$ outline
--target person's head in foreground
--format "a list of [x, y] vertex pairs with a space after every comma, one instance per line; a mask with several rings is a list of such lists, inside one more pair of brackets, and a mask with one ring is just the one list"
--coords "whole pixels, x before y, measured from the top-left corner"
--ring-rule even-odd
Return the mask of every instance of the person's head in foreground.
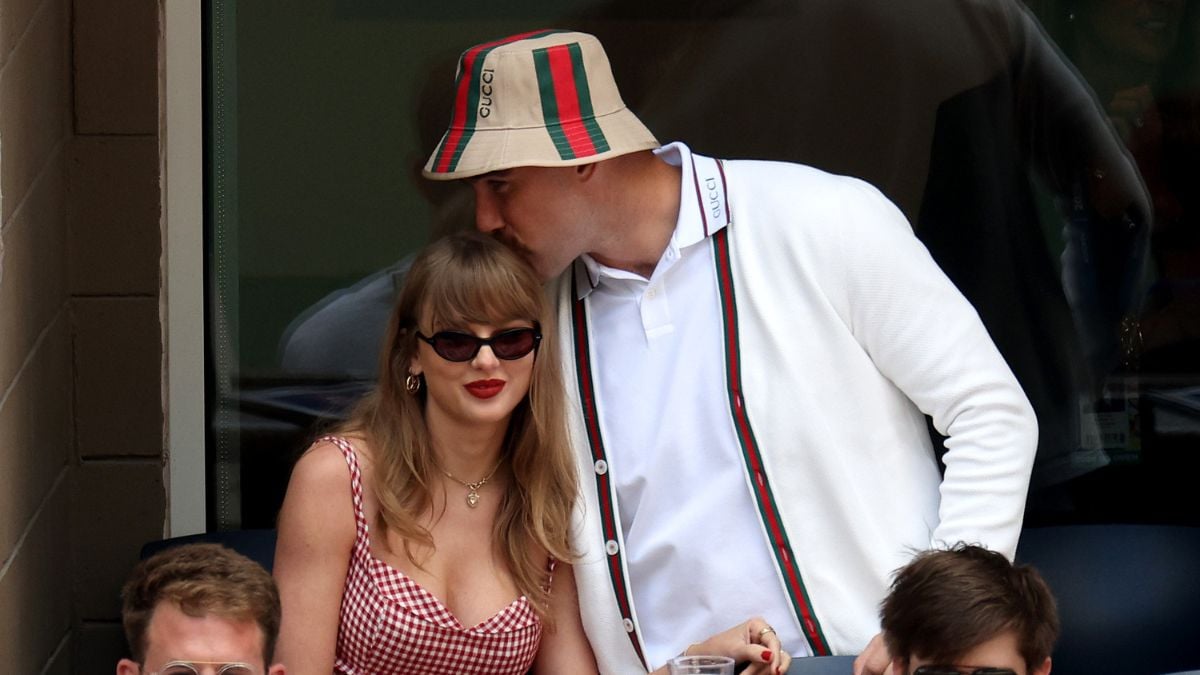
[[270, 665], [280, 624], [280, 599], [273, 579], [259, 564], [218, 544], [188, 544], [167, 549], [139, 563], [123, 589], [123, 624], [133, 659], [122, 659], [117, 666], [117, 675], [285, 675], [282, 664]]
[[1060, 628], [1055, 601], [1045, 581], [1033, 567], [1013, 565], [1002, 555], [977, 546], [961, 544], [950, 550], [925, 551], [898, 572], [880, 610], [884, 640], [893, 659], [893, 675], [1045, 675], [1051, 671], [1051, 653]]
[[[657, 165], [649, 151], [660, 144], [622, 101], [603, 48], [594, 36], [578, 32], [547, 30], [516, 35], [472, 47], [461, 55], [455, 86], [455, 104], [447, 131], [427, 162], [422, 174], [433, 180], [469, 179], [476, 194], [476, 228], [499, 238], [523, 256], [545, 280], [558, 275], [578, 254], [603, 250], [610, 232], [605, 219], [620, 218], [621, 201], [630, 199], [629, 186], [646, 185], [641, 169]], [[677, 179], [670, 190], [678, 191]]]

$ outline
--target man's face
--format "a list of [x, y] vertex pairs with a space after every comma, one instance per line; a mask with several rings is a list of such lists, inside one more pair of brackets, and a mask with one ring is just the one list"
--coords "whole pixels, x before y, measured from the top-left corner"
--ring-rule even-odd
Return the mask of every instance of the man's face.
[[537, 272], [544, 281], [559, 275], [578, 255], [588, 251], [586, 218], [591, 214], [583, 206], [582, 190], [575, 167], [518, 167], [469, 179], [475, 193], [476, 205], [476, 226], [479, 231], [493, 235], [522, 256]]
[[[255, 621], [240, 621], [213, 615], [194, 617], [187, 615], [173, 603], [164, 601], [155, 608], [146, 633], [146, 652], [143, 665], [124, 658], [118, 665], [117, 675], [144, 675], [148, 673], [158, 673], [162, 675], [190, 675], [193, 671], [202, 675], [216, 675], [223, 673], [242, 675], [284, 675], [284, 667], [277, 664], [269, 668], [263, 663], [264, 634]], [[242, 669], [222, 670], [222, 664], [248, 663], [250, 671]], [[186, 664], [195, 664], [190, 671]]]
[[923, 666], [951, 666], [961, 675], [969, 675], [974, 671], [987, 668], [1006, 668], [1019, 675], [1049, 675], [1052, 660], [1048, 657], [1042, 665], [1032, 671], [1028, 669], [1020, 653], [1016, 635], [1011, 632], [1006, 632], [971, 649], [950, 664], [914, 657], [906, 661], [898, 658], [893, 665], [893, 675], [910, 675]]

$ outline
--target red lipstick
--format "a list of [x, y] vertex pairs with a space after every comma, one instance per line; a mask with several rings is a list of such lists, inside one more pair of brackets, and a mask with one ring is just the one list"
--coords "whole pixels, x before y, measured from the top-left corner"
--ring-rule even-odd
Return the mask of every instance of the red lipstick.
[[486, 379], [470, 382], [464, 386], [471, 395], [481, 399], [488, 399], [500, 393], [507, 383], [503, 380], [495, 379]]

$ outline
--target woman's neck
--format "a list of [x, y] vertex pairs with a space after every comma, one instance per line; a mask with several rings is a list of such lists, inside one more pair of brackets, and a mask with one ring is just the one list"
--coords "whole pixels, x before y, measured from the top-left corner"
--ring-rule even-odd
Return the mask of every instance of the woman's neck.
[[491, 425], [479, 424], [467, 426], [461, 425], [440, 424], [435, 420], [427, 420], [432, 446], [439, 465], [445, 471], [462, 480], [474, 482], [488, 475], [500, 462], [502, 447], [507, 428], [507, 423]]

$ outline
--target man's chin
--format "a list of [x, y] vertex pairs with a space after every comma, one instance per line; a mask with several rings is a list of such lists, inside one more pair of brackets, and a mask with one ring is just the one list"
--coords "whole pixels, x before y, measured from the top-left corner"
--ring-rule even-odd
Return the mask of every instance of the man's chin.
[[543, 282], [549, 282], [559, 277], [566, 270], [571, 266], [572, 260], [555, 262], [544, 258], [539, 258], [535, 255], [531, 253], [528, 255], [522, 255]]

